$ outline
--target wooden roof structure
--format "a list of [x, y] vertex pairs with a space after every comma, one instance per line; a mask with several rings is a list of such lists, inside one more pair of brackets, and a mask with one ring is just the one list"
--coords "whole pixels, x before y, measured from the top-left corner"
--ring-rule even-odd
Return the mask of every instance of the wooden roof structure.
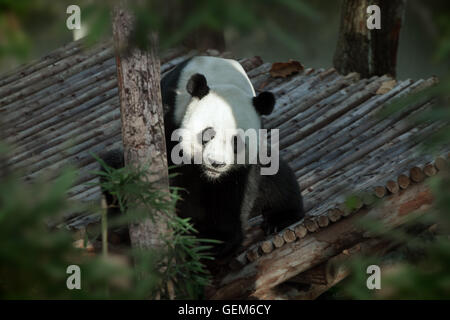
[[[313, 298], [347, 275], [339, 270], [330, 271], [330, 261], [342, 258], [343, 253], [367, 251], [386, 247], [356, 227], [355, 218], [365, 215], [373, 216], [393, 227], [403, 224], [408, 214], [417, 209], [424, 209], [431, 204], [432, 197], [423, 180], [446, 165], [447, 155], [435, 159], [419, 152], [418, 144], [443, 124], [431, 123], [415, 126], [410, 120], [431, 105], [431, 101], [418, 103], [392, 116], [385, 118], [377, 117], [378, 111], [394, 99], [431, 86], [437, 82], [436, 78], [396, 81], [386, 76], [362, 79], [355, 73], [340, 75], [333, 69], [318, 69], [306, 68], [296, 74], [283, 78], [273, 78], [270, 74], [271, 63], [264, 63], [258, 56], [239, 60], [246, 70], [256, 90], [271, 90], [278, 99], [274, 112], [263, 120], [266, 128], [280, 128], [280, 154], [288, 160], [300, 183], [307, 215], [305, 219], [276, 234], [265, 237], [259, 228], [260, 216], [252, 219], [245, 244], [239, 254], [230, 264], [229, 271], [217, 280], [216, 287], [210, 294], [212, 298]], [[0, 117], [3, 128], [0, 139], [14, 146], [9, 162], [14, 168], [23, 170], [25, 179], [31, 179], [48, 170], [56, 170], [70, 163], [80, 168], [76, 183], [69, 191], [69, 198], [86, 202], [100, 199], [100, 188], [89, 184], [97, 179], [92, 172], [97, 169], [97, 164], [90, 154], [112, 149], [121, 145], [121, 127], [114, 52], [110, 43], [86, 50], [80, 41], [69, 44], [40, 59], [0, 77]], [[65, 217], [67, 228], [76, 229], [98, 221], [98, 215], [88, 212], [71, 212]], [[175, 50], [162, 57], [161, 71], [163, 75], [194, 53], [183, 50]], [[284, 284], [301, 281], [312, 283], [315, 289], [306, 293]], [[381, 207], [374, 205], [376, 198], [387, 198]], [[349, 195], [353, 194], [351, 208], [343, 204]]]

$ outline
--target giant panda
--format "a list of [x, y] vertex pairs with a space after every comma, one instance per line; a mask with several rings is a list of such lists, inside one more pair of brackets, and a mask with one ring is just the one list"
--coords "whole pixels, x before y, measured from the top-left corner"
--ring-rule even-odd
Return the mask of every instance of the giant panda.
[[[274, 94], [267, 92], [262, 92], [257, 95], [248, 77], [240, 63], [234, 60], [207, 56], [197, 56], [183, 62], [165, 76], [161, 81], [161, 88], [168, 162], [169, 166], [177, 165], [175, 158], [184, 160], [174, 169], [177, 174], [169, 183], [182, 189], [182, 200], [177, 202], [176, 210], [179, 217], [189, 217], [201, 238], [221, 240], [221, 244], [214, 247], [213, 254], [218, 257], [224, 258], [235, 252], [244, 239], [244, 233], [249, 217], [262, 214], [264, 218], [264, 228], [267, 234], [280, 230], [305, 216], [298, 182], [288, 164], [280, 158], [278, 171], [272, 175], [261, 175], [261, 170], [264, 166], [256, 155], [250, 156], [249, 140], [241, 134], [249, 129], [258, 131], [262, 127], [261, 116], [271, 114], [275, 104]], [[117, 168], [124, 165], [120, 150], [101, 156], [105, 162]], [[244, 155], [244, 162], [236, 163], [237, 154]], [[105, 194], [109, 203], [113, 201], [110, 195]], [[258, 149], [261, 141], [257, 140], [258, 145], [253, 147]]]

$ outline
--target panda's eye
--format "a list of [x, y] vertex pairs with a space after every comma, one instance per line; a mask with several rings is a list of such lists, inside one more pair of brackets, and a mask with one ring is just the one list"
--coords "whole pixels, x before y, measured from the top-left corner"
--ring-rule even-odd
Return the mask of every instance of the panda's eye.
[[205, 145], [214, 138], [216, 134], [215, 130], [211, 127], [209, 127], [202, 130], [202, 131], [199, 135], [199, 140], [202, 145]]
[[240, 136], [238, 135], [234, 135], [232, 138], [232, 144], [235, 155], [236, 154], [240, 152], [241, 152], [244, 147], [244, 142]]

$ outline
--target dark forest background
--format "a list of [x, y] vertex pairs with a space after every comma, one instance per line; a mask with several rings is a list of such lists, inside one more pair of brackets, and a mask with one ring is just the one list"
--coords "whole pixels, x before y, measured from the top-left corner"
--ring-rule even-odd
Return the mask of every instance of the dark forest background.
[[[224, 30], [224, 34], [227, 50], [232, 52], [238, 57], [247, 57], [259, 55], [266, 61], [272, 62], [296, 59], [308, 67], [319, 68], [331, 67], [339, 30], [341, 1], [317, 0], [303, 1], [305, 5], [302, 16], [285, 6], [272, 6], [270, 15], [273, 19], [290, 37], [286, 38], [276, 32], [270, 33], [256, 23], [249, 31], [244, 33], [236, 28], [228, 27]], [[450, 34], [450, 24], [448, 18], [450, 3], [445, 0], [438, 0], [426, 1], [414, 0], [406, 2], [405, 18], [401, 31], [398, 55], [397, 74], [398, 79], [411, 78], [415, 79], [428, 77], [432, 75], [443, 76], [450, 66], [449, 61], [437, 61], [439, 57], [437, 46], [445, 41], [444, 36]], [[40, 57], [72, 40], [73, 36], [71, 31], [65, 29], [65, 22], [68, 16], [65, 12], [66, 5], [65, 1], [52, 2], [51, 6], [40, 0], [36, 0], [33, 11], [27, 12], [28, 17], [24, 26], [28, 38], [27, 49], [27, 55], [2, 57], [0, 61], [0, 74], [15, 67], [24, 61], [21, 57], [27, 60]], [[82, 7], [81, 15], [82, 23], [85, 12]], [[49, 20], [49, 15], [54, 18]], [[262, 16], [262, 20], [267, 18]]]

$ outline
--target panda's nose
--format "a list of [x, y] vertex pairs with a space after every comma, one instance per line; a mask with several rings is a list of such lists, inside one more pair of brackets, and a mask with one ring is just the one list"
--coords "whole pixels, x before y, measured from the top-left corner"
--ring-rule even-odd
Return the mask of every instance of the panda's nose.
[[226, 165], [225, 163], [210, 159], [209, 160], [209, 161], [212, 167], [216, 168], [216, 169], [224, 167]]

